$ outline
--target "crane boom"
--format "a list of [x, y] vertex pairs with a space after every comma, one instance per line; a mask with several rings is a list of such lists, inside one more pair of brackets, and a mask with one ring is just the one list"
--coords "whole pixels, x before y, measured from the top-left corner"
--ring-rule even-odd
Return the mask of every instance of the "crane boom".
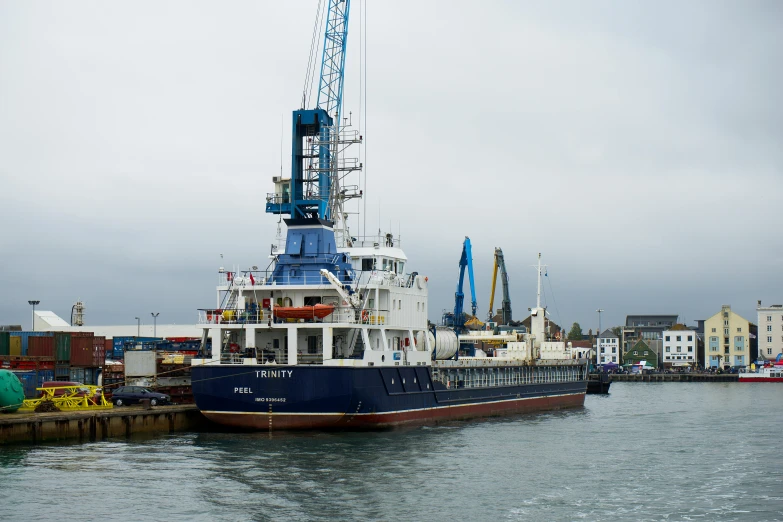
[[500, 268], [501, 276], [501, 282], [503, 294], [502, 309], [501, 307], [502, 324], [507, 325], [511, 324], [512, 319], [511, 306], [508, 284], [508, 276], [505, 265], [502, 249], [496, 247], [495, 250], [493, 272], [492, 284], [488, 316], [488, 320], [491, 321], [493, 316], [493, 309], [498, 270]]
[[281, 186], [277, 192], [267, 196], [266, 212], [276, 214], [289, 214], [293, 219], [306, 218], [317, 218], [330, 221], [335, 219], [330, 205], [337, 162], [336, 155], [339, 151], [336, 141], [340, 139], [340, 123], [350, 0], [329, 0], [326, 16], [326, 24], [317, 102], [314, 109], [302, 108], [293, 112], [292, 131], [292, 159], [290, 180], [276, 180]]
[[454, 320], [454, 329], [459, 333], [464, 330], [465, 320], [465, 316], [463, 311], [464, 295], [463, 289], [465, 269], [467, 268], [471, 290], [471, 303], [472, 315], [475, 316], [477, 308], [472, 260], [471, 241], [466, 235], [464, 242], [459, 264], [460, 268], [460, 272], [455, 295]]

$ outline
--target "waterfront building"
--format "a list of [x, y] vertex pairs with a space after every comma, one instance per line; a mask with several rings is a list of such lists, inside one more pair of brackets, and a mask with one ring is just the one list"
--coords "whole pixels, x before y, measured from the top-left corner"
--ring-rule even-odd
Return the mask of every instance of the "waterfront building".
[[644, 364], [646, 366], [652, 366], [654, 369], [659, 367], [658, 360], [659, 362], [658, 356], [655, 349], [650, 346], [654, 341], [638, 339], [632, 347], [623, 354], [623, 361], [624, 365]]
[[730, 305], [723, 305], [720, 312], [705, 320], [704, 334], [705, 366], [722, 368], [727, 367], [742, 367], [750, 364], [750, 347], [749, 343], [750, 329], [750, 322], [744, 318], [732, 311]]
[[636, 315], [626, 315], [626, 323], [621, 332], [621, 348], [624, 354], [628, 350], [630, 345], [637, 339], [654, 340], [662, 339], [663, 331], [672, 327], [678, 322], [678, 314], [651, 315], [637, 314]]
[[757, 325], [758, 358], [764, 360], [773, 360], [783, 353], [783, 305], [778, 304], [767, 306], [762, 306], [762, 302], [759, 299], [757, 309], [758, 320]]
[[662, 353], [662, 359], [664, 368], [669, 368], [686, 367], [695, 365], [697, 361], [697, 354], [698, 338], [695, 330], [687, 327], [681, 324], [677, 324], [669, 330], [663, 330]]
[[607, 329], [599, 335], [596, 346], [597, 360], [597, 364], [601, 365], [609, 363], [621, 364], [620, 353], [620, 340], [619, 336], [609, 329]]

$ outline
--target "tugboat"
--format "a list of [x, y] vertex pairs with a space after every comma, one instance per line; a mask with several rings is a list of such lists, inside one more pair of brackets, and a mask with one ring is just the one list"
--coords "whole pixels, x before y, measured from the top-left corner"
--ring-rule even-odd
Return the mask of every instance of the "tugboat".
[[[291, 178], [273, 177], [275, 192], [267, 195], [266, 212], [280, 216], [287, 230], [272, 253], [268, 270], [218, 270], [217, 307], [199, 310], [203, 357], [192, 359], [192, 390], [198, 408], [212, 421], [240, 429], [281, 430], [380, 428], [583, 406], [587, 383], [587, 359], [575, 359], [565, 343], [545, 340], [543, 307], [533, 308], [532, 329], [516, 342], [510, 342], [502, 357], [459, 357], [457, 337], [453, 330], [428, 326], [428, 277], [411, 270], [399, 238], [392, 234], [352, 235], [347, 222], [346, 202], [364, 194], [347, 180], [361, 171], [361, 163], [345, 156], [350, 147], [362, 142], [362, 137], [341, 114], [342, 82], [349, 2], [331, 1], [327, 12], [324, 60], [316, 109], [293, 111]], [[205, 351], [211, 339], [211, 355]]]

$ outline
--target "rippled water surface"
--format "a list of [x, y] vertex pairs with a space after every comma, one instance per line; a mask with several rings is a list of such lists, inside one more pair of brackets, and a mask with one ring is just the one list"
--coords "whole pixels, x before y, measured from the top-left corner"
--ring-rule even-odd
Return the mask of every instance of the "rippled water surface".
[[88, 444], [0, 448], [0, 520], [36, 521], [41, 520], [472, 520], [783, 520], [783, 386], [772, 384], [706, 383], [614, 383], [609, 396], [588, 396], [584, 409], [383, 432], [323, 434], [261, 434], [191, 433], [127, 441], [121, 440]]

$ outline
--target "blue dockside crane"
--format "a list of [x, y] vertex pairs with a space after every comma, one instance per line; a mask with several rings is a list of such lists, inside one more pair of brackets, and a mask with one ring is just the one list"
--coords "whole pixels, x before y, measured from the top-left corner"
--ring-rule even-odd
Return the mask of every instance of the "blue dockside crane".
[[[292, 132], [292, 155], [290, 192], [281, 197], [271, 197], [267, 199], [266, 212], [274, 214], [289, 214], [293, 219], [306, 218], [318, 218], [331, 221], [329, 201], [331, 188], [331, 151], [329, 145], [335, 122], [339, 124], [342, 107], [344, 72], [350, 0], [329, 0], [326, 16], [326, 22], [317, 101], [314, 109], [305, 109], [306, 99], [304, 95], [301, 109], [293, 111]], [[308, 168], [307, 163], [318, 157], [318, 168]]]
[[444, 314], [444, 325], [452, 327], [458, 335], [465, 330], [466, 315], [463, 311], [464, 299], [464, 294], [463, 290], [465, 269], [467, 268], [468, 272], [471, 292], [471, 302], [472, 314], [474, 318], [477, 310], [477, 303], [475, 289], [470, 238], [466, 236], [463, 245], [462, 252], [459, 263], [460, 271], [455, 296], [455, 304], [453, 314], [448, 313]]

